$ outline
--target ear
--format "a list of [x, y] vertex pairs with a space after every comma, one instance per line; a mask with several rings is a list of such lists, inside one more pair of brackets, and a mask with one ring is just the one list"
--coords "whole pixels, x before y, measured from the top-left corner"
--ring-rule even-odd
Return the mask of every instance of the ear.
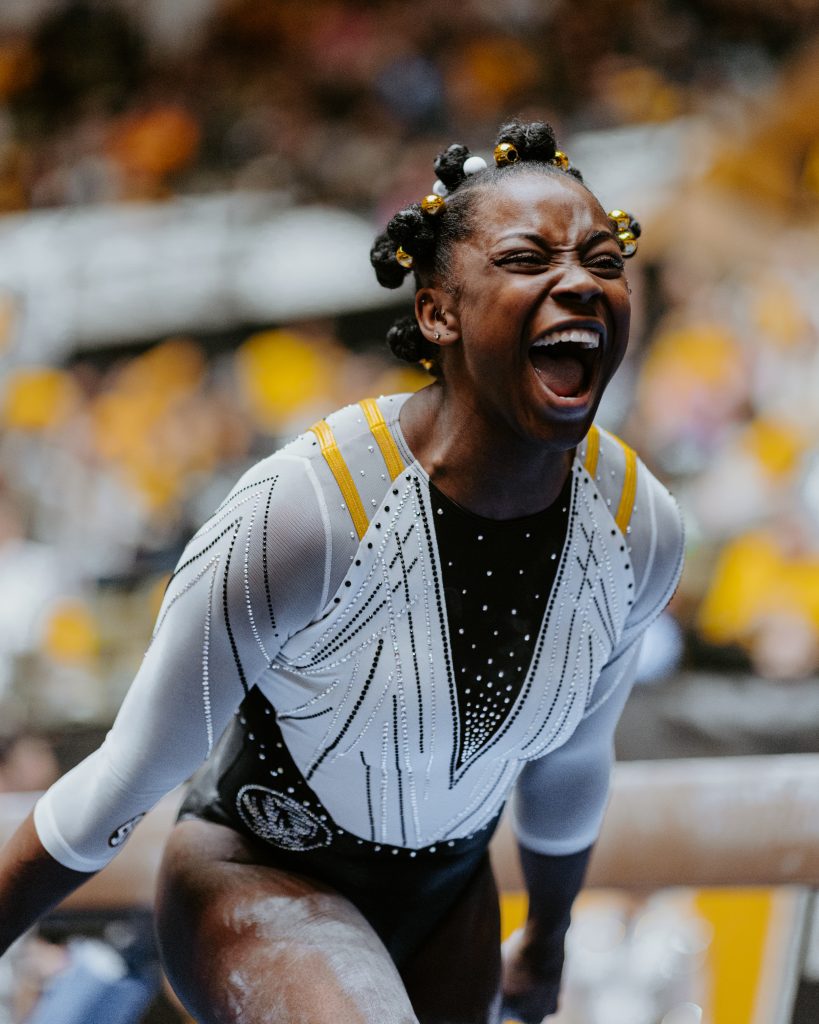
[[415, 312], [420, 329], [427, 341], [441, 347], [449, 346], [461, 339], [460, 323], [456, 305], [452, 295], [441, 288], [425, 287], [417, 291], [415, 299]]

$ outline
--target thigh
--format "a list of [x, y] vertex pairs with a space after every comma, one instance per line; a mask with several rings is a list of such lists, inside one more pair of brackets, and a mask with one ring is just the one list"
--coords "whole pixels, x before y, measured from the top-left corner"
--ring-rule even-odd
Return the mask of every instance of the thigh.
[[402, 966], [401, 973], [414, 1009], [421, 1024], [496, 1024], [500, 1019], [500, 916], [497, 890], [488, 855], [456, 903], [417, 952]]
[[359, 911], [340, 894], [310, 879], [261, 863], [252, 845], [232, 829], [198, 819], [178, 823], [168, 844], [160, 875], [157, 904], [157, 925], [160, 948], [168, 977], [184, 1004], [200, 1024], [339, 1024], [418, 1024], [405, 989], [387, 950]]

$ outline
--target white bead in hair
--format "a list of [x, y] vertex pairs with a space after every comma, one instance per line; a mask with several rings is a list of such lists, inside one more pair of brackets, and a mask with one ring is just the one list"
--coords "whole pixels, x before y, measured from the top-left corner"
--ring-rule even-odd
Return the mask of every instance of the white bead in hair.
[[432, 193], [442, 198], [446, 198], [448, 194], [448, 190], [444, 183], [440, 179], [436, 179], [432, 187]]
[[470, 156], [465, 161], [463, 165], [463, 170], [466, 175], [469, 176], [473, 175], [487, 168], [487, 162], [482, 158], [478, 156]]

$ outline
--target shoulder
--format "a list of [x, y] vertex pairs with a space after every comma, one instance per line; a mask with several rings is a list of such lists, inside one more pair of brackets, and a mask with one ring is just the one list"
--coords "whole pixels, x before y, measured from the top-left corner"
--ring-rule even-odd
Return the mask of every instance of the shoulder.
[[280, 479], [290, 487], [306, 488], [310, 484], [320, 492], [326, 487], [327, 447], [334, 446], [350, 466], [357, 465], [373, 442], [372, 421], [367, 417], [380, 414], [383, 422], [390, 423], [394, 401], [399, 409], [402, 396], [388, 396], [351, 404], [327, 414], [273, 453], [261, 459], [242, 474], [220, 507], [224, 506], [236, 496]]
[[664, 608], [676, 589], [682, 569], [684, 554], [684, 527], [679, 507], [670, 492], [651, 472], [633, 450], [613, 434], [601, 429], [594, 429], [584, 442], [579, 453], [586, 469], [593, 478], [610, 514], [625, 538], [632, 560], [635, 576], [635, 600], [627, 625], [628, 632], [640, 632]]
[[408, 395], [400, 394], [363, 399], [334, 411], [319, 419], [306, 430], [283, 447], [276, 455], [304, 459], [316, 465], [327, 459], [327, 448], [332, 445], [336, 446], [347, 461], [358, 461], [363, 453], [367, 454], [380, 429], [394, 427], [401, 408]]
[[235, 509], [256, 502], [263, 496], [273, 504], [292, 498], [294, 491], [308, 495], [315, 490], [312, 460], [306, 443], [308, 436], [302, 435], [281, 449], [262, 458], [247, 468], [236, 481], [213, 514], [218, 515], [231, 508]]

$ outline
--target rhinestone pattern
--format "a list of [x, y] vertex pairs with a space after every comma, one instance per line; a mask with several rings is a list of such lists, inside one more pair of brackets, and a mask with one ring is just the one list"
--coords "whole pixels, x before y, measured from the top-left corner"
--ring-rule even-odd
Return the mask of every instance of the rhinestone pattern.
[[435, 510], [434, 524], [441, 564], [458, 699], [459, 737], [455, 769], [460, 770], [503, 730], [522, 690], [557, 569], [557, 556], [564, 546], [572, 482], [570, 474], [561, 493], [549, 509], [534, 516], [497, 522], [466, 512], [430, 483], [430, 497]]
[[[245, 693], [265, 703], [253, 724], [245, 712], [238, 721], [256, 769], [235, 781], [264, 788], [240, 803], [234, 788], [232, 801], [245, 826], [290, 805], [275, 803], [271, 791], [300, 801], [335, 837], [342, 835], [387, 849], [420, 851], [442, 843], [467, 841], [494, 820], [523, 764], [565, 742], [590, 706], [595, 679], [621, 637], [633, 588], [632, 558], [597, 485], [578, 458], [558, 499], [545, 513], [498, 523], [472, 515], [451, 502], [412, 464], [392, 482], [382, 479], [380, 450], [369, 444], [349, 471], [374, 482], [380, 497], [343, 578], [317, 619], [279, 646], [266, 543], [275, 475], [237, 490], [218, 512], [219, 526], [200, 532], [198, 550], [182, 564], [187, 582], [169, 598], [168, 609], [208, 574], [211, 592], [202, 653], [202, 688], [208, 746], [214, 741], [211, 707], [213, 632], [217, 622]], [[242, 660], [251, 657], [249, 643], [268, 669], [251, 677]], [[255, 557], [262, 562], [264, 590], [252, 578]], [[337, 498], [330, 515], [349, 515]]]
[[[65, 865], [81, 870], [99, 867], [111, 856], [106, 837], [197, 766], [218, 735], [223, 735], [190, 791], [207, 803], [216, 791], [233, 821], [268, 842], [315, 857], [329, 844], [369, 856], [422, 857], [482, 849], [497, 814], [527, 760], [535, 760], [520, 780], [536, 840], [565, 842], [578, 833], [551, 798], [552, 788], [570, 775], [575, 758], [602, 752], [627, 689], [622, 683], [636, 639], [667, 601], [679, 576], [683, 542], [680, 519], [671, 498], [637, 461], [633, 502], [623, 498], [629, 452], [602, 431], [597, 460], [581, 447], [572, 469], [569, 500], [558, 507], [564, 519], [540, 534], [519, 533], [506, 560], [482, 553], [495, 544], [490, 530], [475, 531], [466, 547], [451, 546], [445, 537], [449, 515], [404, 444], [396, 423], [401, 397], [380, 405], [405, 466], [393, 480], [358, 410], [343, 410], [327, 418], [369, 517], [360, 541], [312, 432], [250, 470], [217, 513], [189, 544], [168, 587], [156, 631], [124, 710], [106, 739], [104, 757], [85, 761], [42, 799], [50, 812], [37, 823], [50, 843], [69, 852]], [[123, 798], [86, 828], [72, 811], [99, 782], [102, 760], [122, 783]], [[576, 805], [588, 835], [601, 804], [588, 808]], [[538, 546], [532, 561], [519, 558], [530, 541]], [[247, 694], [233, 723], [224, 728], [243, 691]], [[601, 795], [606, 787], [600, 768], [593, 770]]]
[[[469, 837], [495, 817], [524, 761], [563, 744], [583, 716], [597, 675], [617, 643], [626, 614], [630, 577], [628, 556], [592, 478], [577, 460], [563, 493], [548, 512], [513, 524], [486, 524], [446, 501], [414, 467], [404, 473], [386, 494], [325, 617], [285, 644], [271, 671], [297, 679], [316, 696], [315, 715], [324, 700], [334, 711], [315, 719], [315, 731], [304, 735], [313, 722], [302, 720], [297, 733], [289, 723], [294, 708], [281, 704], [280, 722], [285, 742], [316, 796], [345, 830], [394, 848], [422, 848], [444, 839]], [[353, 778], [363, 791], [360, 801], [348, 799]], [[332, 678], [350, 679], [350, 686], [328, 690]], [[341, 797], [341, 777], [347, 779], [346, 797]]]

